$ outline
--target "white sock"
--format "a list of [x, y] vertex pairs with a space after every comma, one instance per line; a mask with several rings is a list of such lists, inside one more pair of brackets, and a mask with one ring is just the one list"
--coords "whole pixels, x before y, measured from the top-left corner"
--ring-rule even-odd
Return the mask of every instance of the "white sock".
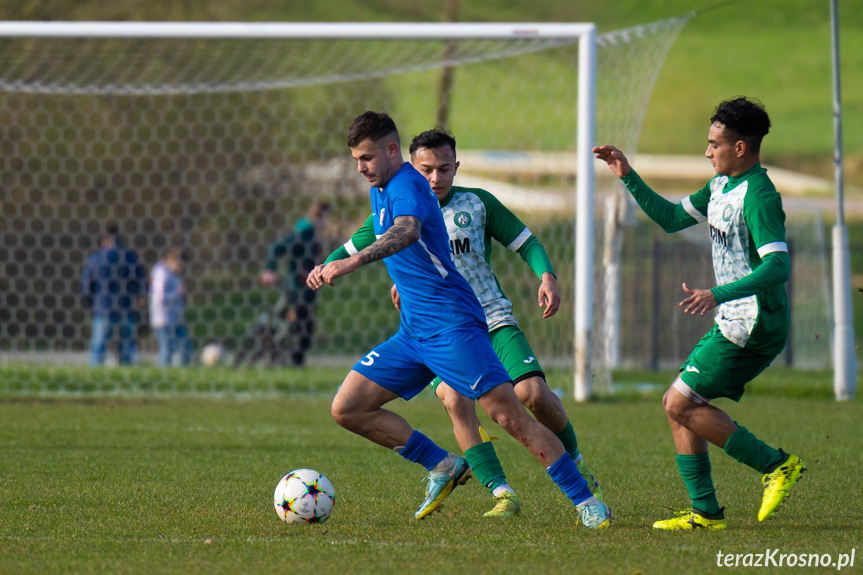
[[508, 492], [514, 495], [516, 494], [508, 484], [504, 483], [494, 488], [492, 493], [494, 497], [499, 497], [503, 492]]

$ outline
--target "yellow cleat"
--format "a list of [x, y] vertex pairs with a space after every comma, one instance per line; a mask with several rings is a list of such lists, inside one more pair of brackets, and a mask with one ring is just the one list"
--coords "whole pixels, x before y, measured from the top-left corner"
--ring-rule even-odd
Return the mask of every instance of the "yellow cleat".
[[787, 497], [791, 488], [806, 470], [804, 462], [798, 457], [794, 455], [791, 455], [777, 468], [772, 472], [763, 476], [762, 481], [764, 488], [762, 503], [758, 515], [758, 520], [763, 521], [772, 518], [776, 511], [780, 508]]
[[658, 521], [653, 524], [653, 529], [672, 530], [723, 530], [727, 528], [726, 520], [724, 518], [714, 519], [709, 519], [695, 512], [691, 509], [686, 509], [682, 510], [674, 510], [675, 517], [671, 519]]
[[515, 494], [508, 491], [505, 491], [498, 496], [494, 497], [495, 505], [493, 509], [483, 515], [485, 517], [514, 517], [520, 515], [521, 511], [521, 503]]

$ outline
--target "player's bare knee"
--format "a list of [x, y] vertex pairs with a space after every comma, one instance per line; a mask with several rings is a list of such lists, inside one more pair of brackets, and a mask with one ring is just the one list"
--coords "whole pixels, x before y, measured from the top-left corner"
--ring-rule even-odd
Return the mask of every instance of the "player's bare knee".
[[343, 428], [351, 430], [355, 429], [362, 419], [362, 415], [353, 402], [346, 400], [337, 394], [331, 406], [331, 415], [334, 421]]
[[518, 383], [516, 387], [516, 392], [523, 405], [536, 416], [541, 419], [546, 420], [550, 419], [564, 411], [563, 406], [560, 400], [548, 387], [545, 381], [539, 377], [533, 377]]
[[499, 403], [493, 403], [485, 401], [481, 402], [482, 408], [492, 421], [503, 427], [502, 421], [506, 421], [507, 419], [505, 406]]
[[524, 437], [526, 429], [526, 420], [534, 421], [520, 406], [517, 411], [503, 409], [497, 412], [492, 418], [502, 429], [510, 435], [520, 440]]
[[541, 405], [543, 395], [541, 387], [541, 380], [538, 378], [529, 378], [518, 382], [514, 387], [515, 392], [520, 402], [528, 409], [533, 412], [535, 408]]
[[334, 401], [331, 407], [331, 415], [334, 421], [339, 425], [345, 428], [349, 429], [349, 423], [351, 419], [350, 412], [345, 410], [341, 404], [336, 401]]
[[668, 389], [664, 394], [662, 398], [662, 405], [664, 410], [668, 413], [669, 398], [670, 392], [671, 394], [671, 389]]
[[683, 424], [688, 420], [690, 413], [690, 409], [695, 405], [673, 389], [669, 389], [663, 397], [663, 405], [668, 418], [679, 423]]
[[446, 408], [447, 412], [455, 416], [462, 416], [471, 412], [475, 412], [474, 401], [451, 390], [443, 396], [443, 402]]

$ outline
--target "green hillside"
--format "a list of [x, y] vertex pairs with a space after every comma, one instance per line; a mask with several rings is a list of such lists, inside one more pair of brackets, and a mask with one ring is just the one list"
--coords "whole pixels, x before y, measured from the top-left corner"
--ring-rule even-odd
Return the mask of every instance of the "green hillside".
[[[833, 141], [829, 3], [815, 0], [765, 0], [757, 2], [730, 1], [710, 4], [691, 0], [666, 0], [659, 2], [624, 0], [613, 3], [588, 2], [584, 0], [460, 0], [458, 18], [462, 21], [597, 21], [600, 33], [701, 9], [672, 47], [655, 88], [642, 131], [640, 150], [647, 153], [698, 154], [705, 145], [707, 119], [718, 100], [741, 93], [761, 98], [770, 112], [775, 126], [763, 150], [768, 162], [831, 178]], [[442, 18], [447, 1], [407, 3], [396, 0], [328, 0], [324, 2], [271, 2], [264, 0], [225, 0], [203, 3], [186, 0], [131, 0], [117, 4], [90, 0], [71, 3], [61, 0], [0, 3], [0, 20], [167, 20], [246, 21], [436, 21]], [[863, 124], [863, 16], [859, 2], [840, 1], [846, 165], [849, 182], [863, 186], [863, 131], [849, 128]]]

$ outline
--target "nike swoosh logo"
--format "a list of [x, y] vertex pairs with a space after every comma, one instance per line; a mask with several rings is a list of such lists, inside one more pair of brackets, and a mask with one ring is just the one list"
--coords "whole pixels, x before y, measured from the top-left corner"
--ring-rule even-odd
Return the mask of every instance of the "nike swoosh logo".
[[687, 366], [686, 369], [687, 372], [693, 372], [700, 373], [700, 372], [697, 367], [691, 366]]
[[527, 359], [523, 360], [523, 363], [528, 364], [533, 363], [531, 362], [535, 361], [535, 358], [531, 356]]
[[478, 384], [483, 377], [483, 375], [481, 375], [476, 381], [475, 383], [470, 386], [471, 391], [472, 390], [475, 390]]

